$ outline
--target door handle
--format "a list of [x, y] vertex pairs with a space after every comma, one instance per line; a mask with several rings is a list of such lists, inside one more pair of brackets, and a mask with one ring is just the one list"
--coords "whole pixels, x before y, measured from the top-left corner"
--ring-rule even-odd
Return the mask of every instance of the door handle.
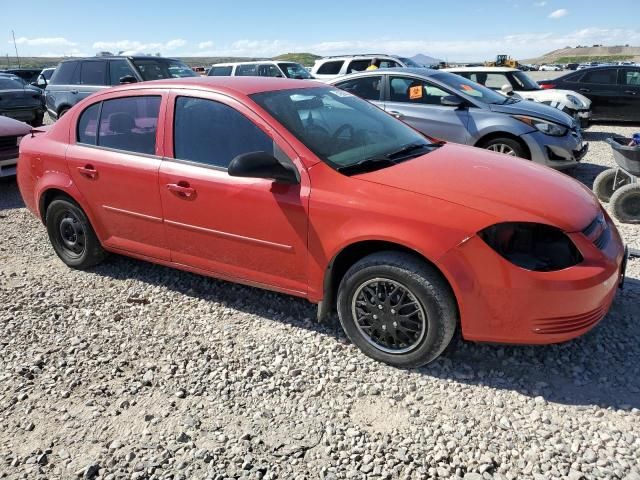
[[91, 164], [87, 164], [87, 165], [81, 167], [77, 167], [77, 169], [81, 175], [82, 175], [88, 178], [93, 179], [97, 178], [98, 172]]
[[73, 94], [78, 94], [78, 90], [70, 90], [70, 93]]
[[387, 112], [392, 115], [396, 118], [399, 119], [403, 118], [404, 115], [397, 111], [391, 110]]
[[624, 93], [632, 95], [636, 95], [637, 92], [635, 91], [629, 90], [625, 90]]
[[584, 88], [580, 88], [579, 91], [584, 92], [590, 92], [590, 89]]
[[174, 184], [167, 184], [166, 186], [168, 190], [176, 194], [181, 197], [190, 198], [196, 195], [196, 190], [189, 186], [188, 182], [181, 181]]

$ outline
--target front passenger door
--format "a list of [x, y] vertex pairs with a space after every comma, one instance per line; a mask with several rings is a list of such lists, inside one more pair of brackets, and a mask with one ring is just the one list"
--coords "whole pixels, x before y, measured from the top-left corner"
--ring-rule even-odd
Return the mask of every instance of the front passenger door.
[[[221, 95], [211, 94], [194, 97], [191, 91], [172, 96], [167, 117], [165, 143], [171, 146], [160, 170], [160, 189], [166, 232], [173, 262], [213, 273], [217, 276], [297, 294], [306, 294], [307, 228], [309, 184], [306, 173], [293, 150], [279, 137], [258, 117], [250, 110], [239, 103]], [[281, 184], [268, 179], [231, 177], [227, 172], [228, 163], [238, 155], [256, 151], [267, 151], [283, 163], [294, 164], [301, 177], [301, 183], [295, 185]]]
[[448, 141], [464, 144], [468, 143], [469, 139], [468, 127], [469, 119], [468, 110], [449, 106], [441, 105], [441, 99], [452, 94], [429, 82], [412, 77], [398, 76], [389, 76], [389, 96], [384, 105], [385, 110], [428, 136]]

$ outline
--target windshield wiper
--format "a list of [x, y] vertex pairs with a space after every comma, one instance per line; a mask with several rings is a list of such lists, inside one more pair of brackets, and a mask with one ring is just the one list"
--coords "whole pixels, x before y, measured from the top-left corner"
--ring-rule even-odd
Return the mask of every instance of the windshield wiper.
[[416, 150], [433, 146], [434, 145], [423, 143], [412, 143], [406, 145], [395, 151], [385, 154], [385, 157], [389, 159], [396, 159]]
[[395, 164], [396, 162], [386, 157], [370, 157], [360, 161], [356, 163], [344, 166], [338, 167], [337, 170], [342, 173], [346, 174], [361, 173], [371, 171], [390, 166]]

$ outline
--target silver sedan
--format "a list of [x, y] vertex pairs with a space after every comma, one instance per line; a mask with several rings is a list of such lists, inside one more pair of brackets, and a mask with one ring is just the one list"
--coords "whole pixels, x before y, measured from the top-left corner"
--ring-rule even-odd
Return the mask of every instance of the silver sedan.
[[475, 146], [531, 160], [558, 169], [564, 169], [576, 165], [586, 153], [589, 144], [583, 141], [581, 129], [572, 117], [554, 108], [534, 102], [507, 97], [474, 82], [454, 74], [436, 70], [403, 68], [399, 69], [382, 69], [355, 74], [333, 80], [328, 83], [368, 100], [425, 134], [438, 139]]

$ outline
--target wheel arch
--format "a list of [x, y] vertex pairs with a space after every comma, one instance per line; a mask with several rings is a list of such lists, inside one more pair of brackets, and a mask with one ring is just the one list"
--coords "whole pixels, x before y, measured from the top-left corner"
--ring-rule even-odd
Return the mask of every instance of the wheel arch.
[[508, 132], [502, 131], [494, 131], [486, 134], [476, 141], [476, 143], [472, 146], [476, 147], [483, 148], [483, 145], [494, 139], [499, 138], [509, 138], [519, 143], [527, 154], [527, 159], [531, 159], [531, 152], [527, 144], [518, 136]]
[[459, 311], [459, 302], [454, 288], [446, 274], [432, 261], [416, 250], [400, 243], [384, 240], [373, 240], [362, 240], [349, 244], [336, 253], [328, 264], [324, 274], [323, 287], [323, 298], [318, 307], [318, 320], [323, 321], [334, 311], [338, 288], [342, 279], [350, 267], [362, 258], [378, 252], [389, 251], [406, 253], [435, 269], [442, 277], [448, 286]]

